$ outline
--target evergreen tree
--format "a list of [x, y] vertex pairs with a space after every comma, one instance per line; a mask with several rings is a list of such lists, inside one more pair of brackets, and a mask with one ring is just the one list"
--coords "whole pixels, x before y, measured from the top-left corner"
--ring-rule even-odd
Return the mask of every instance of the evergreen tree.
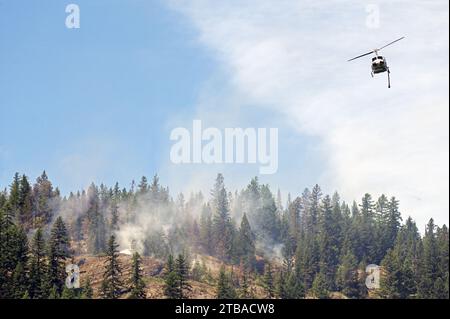
[[234, 287], [230, 277], [226, 274], [224, 266], [223, 265], [220, 269], [218, 281], [217, 286], [217, 291], [216, 295], [217, 299], [232, 299], [236, 298], [237, 295]]
[[82, 293], [81, 298], [84, 299], [92, 299], [93, 297], [93, 289], [91, 285], [91, 281], [89, 277], [88, 277], [84, 286], [82, 289]]
[[256, 260], [255, 257], [255, 236], [252, 231], [246, 215], [244, 212], [239, 230], [238, 239], [239, 255], [242, 263], [246, 271], [252, 271], [255, 265]]
[[231, 255], [232, 249], [233, 237], [234, 233], [229, 214], [229, 205], [227, 195], [224, 184], [224, 180], [222, 174], [218, 174], [212, 193], [212, 206], [214, 214], [213, 217], [213, 230], [215, 247], [215, 251], [218, 257], [223, 261], [228, 260]]
[[138, 193], [141, 194], [146, 194], [148, 192], [149, 188], [148, 184], [147, 179], [145, 176], [142, 176], [141, 180], [138, 186]]
[[261, 206], [257, 212], [258, 216], [257, 217], [252, 225], [256, 225], [255, 232], [259, 232], [263, 239], [271, 242], [279, 240], [281, 232], [280, 228], [281, 226], [281, 222], [278, 209], [277, 208], [276, 203], [270, 190], [268, 185], [261, 185], [260, 190], [260, 196]]
[[189, 270], [189, 266], [187, 261], [184, 255], [183, 254], [179, 254], [175, 262], [176, 269], [175, 269], [177, 276], [177, 282], [179, 295], [179, 299], [183, 299], [187, 297], [187, 293], [191, 291], [191, 286], [188, 282]]
[[277, 277], [276, 286], [276, 295], [281, 299], [289, 299], [288, 294], [286, 290], [286, 282], [285, 275], [283, 271], [280, 271]]
[[77, 299], [78, 296], [77, 296], [76, 292], [72, 289], [65, 287], [64, 287], [61, 294], [61, 299]]
[[313, 282], [312, 289], [311, 287], [311, 292], [314, 296], [315, 298], [322, 299], [326, 299], [329, 297], [329, 293], [327, 280], [325, 275], [321, 272], [319, 272], [316, 276]]
[[70, 256], [68, 235], [67, 234], [67, 230], [63, 221], [61, 217], [58, 217], [55, 222], [52, 228], [48, 245], [48, 257], [49, 263], [47, 276], [48, 286], [51, 287], [56, 287], [57, 291], [59, 295], [61, 294], [65, 283], [66, 274], [65, 269], [65, 260]]
[[203, 208], [201, 217], [200, 222], [200, 241], [204, 251], [207, 255], [212, 255], [214, 251], [214, 243], [213, 226], [210, 209], [209, 205], [205, 205]]
[[336, 285], [339, 291], [340, 291], [346, 296], [350, 298], [359, 298], [361, 295], [361, 281], [358, 275], [358, 266], [355, 257], [349, 249], [343, 256], [341, 263], [338, 268], [336, 276]]
[[20, 181], [20, 186], [18, 198], [18, 205], [19, 207], [17, 219], [20, 225], [22, 225], [27, 229], [32, 228], [32, 220], [33, 202], [32, 189], [28, 181], [27, 176], [23, 175]]
[[438, 297], [436, 293], [434, 285], [436, 281], [439, 277], [439, 272], [438, 265], [439, 267], [438, 250], [435, 229], [434, 219], [430, 219], [429, 223], [427, 225], [424, 238], [423, 239], [423, 253], [421, 263], [421, 275], [418, 292], [418, 296], [421, 298], [429, 298], [433, 299]]
[[33, 225], [36, 227], [42, 227], [48, 223], [51, 220], [52, 214], [51, 200], [55, 197], [52, 184], [49, 180], [47, 175], [44, 170], [43, 173], [37, 178], [36, 182], [33, 187], [33, 191], [34, 207], [35, 211]]
[[13, 274], [12, 282], [13, 292], [13, 298], [18, 299], [19, 299], [24, 296], [25, 293], [27, 293], [28, 283], [28, 279], [26, 275], [26, 271], [22, 262], [18, 262]]
[[395, 299], [404, 298], [403, 292], [402, 282], [402, 278], [400, 262], [394, 250], [390, 249], [382, 261], [381, 266], [383, 270], [383, 274], [380, 279], [380, 294], [383, 298], [390, 299]]
[[103, 275], [103, 279], [101, 289], [101, 293], [104, 299], [117, 299], [121, 295], [122, 291], [122, 283], [120, 278], [121, 272], [122, 274], [121, 266], [118, 259], [118, 244], [116, 244], [114, 235], [112, 235], [108, 242], [108, 247], [106, 252], [105, 271]]
[[238, 293], [239, 298], [242, 299], [251, 299], [250, 286], [249, 288], [248, 276], [247, 272], [244, 270], [242, 274], [242, 277], [240, 281], [240, 287]]
[[338, 263], [339, 255], [339, 244], [337, 235], [335, 232], [336, 225], [333, 216], [333, 210], [330, 197], [327, 194], [322, 201], [321, 213], [319, 218], [318, 237], [318, 242], [320, 258], [319, 265], [320, 271], [324, 277], [326, 287], [328, 291], [334, 290], [335, 274]]
[[12, 222], [19, 219], [20, 211], [20, 178], [19, 173], [16, 172], [14, 176], [12, 184], [10, 186], [10, 192], [8, 200], [8, 207], [10, 211], [10, 213], [14, 218]]
[[140, 254], [136, 252], [133, 254], [132, 263], [131, 283], [130, 288], [131, 292], [130, 297], [132, 299], [145, 299], [146, 297], [145, 287], [145, 283], [143, 280], [143, 275], [141, 267], [141, 259]]
[[36, 299], [45, 298], [47, 292], [43, 289], [44, 287], [45, 275], [47, 271], [45, 248], [45, 243], [43, 235], [41, 228], [38, 228], [34, 235], [31, 245], [30, 253], [31, 251], [29, 270], [30, 268], [29, 279], [29, 287], [28, 289], [30, 299]]
[[58, 292], [58, 288], [55, 286], [54, 286], [49, 290], [48, 297], [46, 298], [51, 299], [60, 299], [60, 294]]
[[436, 233], [437, 246], [438, 254], [438, 271], [439, 277], [435, 284], [435, 294], [436, 298], [443, 299], [449, 299], [449, 234], [447, 226], [443, 225], [442, 227], [438, 227]]
[[409, 217], [399, 231], [396, 240], [395, 245], [393, 249], [397, 258], [400, 262], [401, 271], [399, 273], [400, 277], [402, 298], [409, 298], [415, 296], [417, 293], [417, 288], [420, 281], [420, 264], [419, 262], [421, 250], [421, 238], [415, 223]]
[[168, 299], [180, 299], [180, 294], [178, 282], [178, 275], [175, 268], [175, 263], [172, 255], [169, 255], [168, 258], [166, 265], [166, 270], [164, 279], [165, 283], [165, 284], [164, 292]]
[[284, 288], [285, 298], [290, 299], [299, 299], [304, 297], [305, 295], [302, 280], [301, 274], [296, 271], [292, 271], [289, 273], [287, 273], [287, 275]]
[[88, 189], [87, 195], [88, 207], [86, 214], [88, 224], [87, 235], [87, 244], [88, 252], [92, 254], [98, 254], [104, 252], [106, 248], [106, 230], [104, 217], [101, 210], [101, 200], [99, 196], [99, 191], [97, 187], [93, 184], [91, 184]]
[[274, 298], [275, 292], [274, 281], [273, 274], [270, 263], [267, 263], [265, 266], [265, 270], [263, 280], [263, 285], [268, 299], [270, 299]]

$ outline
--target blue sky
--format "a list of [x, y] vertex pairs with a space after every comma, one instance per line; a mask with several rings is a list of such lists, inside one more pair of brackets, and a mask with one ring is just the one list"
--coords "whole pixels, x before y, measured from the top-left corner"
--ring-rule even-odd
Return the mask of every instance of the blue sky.
[[[1, 48], [0, 52], [1, 128], [1, 187], [8, 185], [15, 171], [24, 173], [33, 179], [45, 168], [51, 178], [64, 192], [85, 187], [91, 180], [112, 184], [117, 180], [124, 186], [143, 175], [151, 176], [169, 161], [169, 135], [172, 127], [168, 123], [184, 124], [184, 119], [194, 120], [196, 106], [201, 91], [211, 77], [220, 72], [212, 54], [195, 40], [197, 31], [177, 12], [172, 10], [159, 1], [112, 1], [77, 1], [81, 14], [81, 28], [68, 30], [65, 26], [65, 2], [43, 1], [38, 3], [25, 1], [0, 1]], [[267, 125], [264, 114], [253, 114], [249, 126], [259, 123]], [[258, 172], [255, 168], [249, 172], [248, 179]]]
[[15, 171], [24, 172], [33, 178], [45, 168], [53, 179], [65, 191], [85, 186], [83, 172], [77, 172], [81, 179], [74, 181], [70, 179], [71, 172], [65, 172], [64, 158], [73, 156], [91, 163], [96, 161], [87, 157], [102, 157], [94, 168], [88, 170], [100, 180], [110, 183], [117, 179], [124, 183], [143, 174], [154, 174], [163, 155], [158, 151], [166, 141], [165, 120], [173, 114], [182, 113], [193, 107], [202, 80], [213, 66], [207, 55], [190, 40], [193, 30], [176, 22], [179, 15], [161, 6], [158, 0], [144, 5], [144, 1], [131, 1], [124, 5], [122, 1], [79, 1], [82, 27], [78, 30], [70, 30], [65, 27], [65, 1], [2, 1], [0, 7], [1, 39], [0, 66], [2, 149], [3, 153], [1, 172], [2, 186]]
[[[347, 201], [358, 200], [365, 193], [396, 195], [400, 199], [404, 215], [412, 215], [422, 225], [432, 215], [439, 223], [448, 222], [448, 28], [448, 2], [443, 0], [403, 2], [373, 1], [271, 1], [267, 0], [225, 1], [143, 0], [121, 1], [117, 0], [75, 1], [81, 12], [81, 28], [68, 30], [65, 26], [67, 1], [49, 1], [0, 0], [0, 187], [7, 187], [15, 171], [27, 174], [33, 181], [45, 168], [52, 180], [64, 193], [86, 187], [91, 181], [128, 186], [131, 180], [158, 172], [163, 183], [170, 185], [173, 191], [209, 190], [216, 172], [223, 172], [230, 188], [243, 187], [258, 171], [258, 165], [174, 165], [169, 161], [170, 131], [177, 126], [191, 127], [193, 119], [201, 119], [205, 126], [226, 127], [277, 127], [279, 131], [279, 169], [277, 174], [259, 177], [284, 192], [300, 193], [305, 188], [319, 182], [327, 193], [338, 189]], [[370, 79], [369, 60], [362, 59], [346, 65], [347, 59], [404, 35], [406, 39], [384, 51], [392, 70], [392, 89], [387, 90], [385, 75]], [[367, 4], [379, 5], [381, 24], [375, 29], [365, 25]]]

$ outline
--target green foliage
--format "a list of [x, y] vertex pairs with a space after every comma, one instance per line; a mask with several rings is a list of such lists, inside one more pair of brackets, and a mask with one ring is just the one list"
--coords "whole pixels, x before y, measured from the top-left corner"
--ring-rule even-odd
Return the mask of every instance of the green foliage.
[[273, 272], [270, 263], [265, 264], [265, 270], [263, 280], [263, 284], [266, 294], [267, 298], [270, 299], [274, 298], [275, 294], [274, 280], [273, 276]]
[[225, 269], [226, 268], [222, 266], [219, 272], [216, 295], [217, 299], [233, 299], [237, 297], [237, 294], [235, 288], [231, 279], [230, 275], [226, 273]]
[[213, 225], [212, 223], [214, 248], [216, 255], [223, 261], [229, 260], [232, 255], [234, 231], [229, 214], [229, 204], [226, 190], [225, 189], [223, 176], [218, 173], [214, 187], [211, 193], [212, 195]]
[[143, 273], [141, 267], [141, 258], [139, 254], [140, 253], [135, 252], [133, 255], [132, 260], [132, 270], [130, 282], [130, 292], [131, 290], [130, 297], [132, 299], [145, 299], [146, 297], [145, 287], [145, 283], [143, 280]]
[[254, 268], [256, 260], [255, 259], [255, 236], [252, 231], [246, 215], [245, 213], [244, 213], [238, 235], [238, 245], [237, 249], [238, 253], [241, 263], [245, 269], [245, 270], [252, 271]]
[[115, 241], [115, 237], [113, 234], [109, 239], [106, 253], [105, 270], [103, 275], [103, 279], [101, 287], [101, 294], [104, 299], [117, 299], [121, 295], [123, 286], [122, 282], [120, 278], [122, 271], [121, 266], [118, 259], [118, 246]]
[[321, 272], [319, 272], [316, 276], [313, 283], [311, 290], [311, 292], [313, 296], [319, 299], [325, 299], [329, 297], [328, 283], [327, 280], [326, 275]]
[[93, 289], [91, 285], [91, 281], [90, 278], [87, 278], [86, 282], [83, 288], [82, 287], [82, 291], [81, 298], [84, 299], [92, 299], [93, 297]]
[[[275, 198], [268, 186], [260, 184], [257, 178], [253, 178], [245, 189], [231, 193], [226, 192], [223, 175], [218, 174], [209, 201], [205, 202], [202, 196], [192, 196], [187, 202], [181, 193], [176, 201], [171, 198], [168, 189], [160, 185], [156, 174], [150, 183], [143, 177], [135, 190], [134, 182], [129, 190], [119, 188], [117, 182], [113, 187], [90, 185], [87, 191], [73, 193], [61, 199], [59, 190], [52, 185], [44, 171], [32, 186], [25, 175], [15, 174], [9, 188], [0, 192], [0, 298], [93, 298], [93, 292], [89, 280], [80, 290], [69, 290], [64, 287], [65, 265], [73, 253], [84, 253], [84, 247], [92, 255], [107, 254], [101, 293], [103, 298], [119, 298], [125, 291], [120, 279], [117, 245], [114, 240], [106, 244], [106, 237], [139, 220], [137, 214], [144, 210], [151, 220], [175, 221], [168, 229], [159, 225], [146, 232], [142, 242], [144, 255], [159, 258], [168, 258], [165, 273], [165, 293], [168, 298], [187, 298], [190, 294], [189, 279], [206, 283], [217, 282], [217, 295], [223, 298], [239, 297], [252, 298], [254, 293], [249, 283], [251, 278], [262, 285], [268, 298], [304, 298], [311, 295], [324, 299], [331, 292], [338, 291], [350, 298], [366, 298], [367, 292], [364, 283], [364, 266], [372, 263], [381, 264], [381, 288], [369, 295], [385, 298], [449, 298], [449, 237], [447, 225], [437, 227], [431, 219], [422, 238], [413, 219], [407, 218], [402, 225], [398, 199], [382, 195], [374, 200], [370, 194], [365, 194], [360, 203], [346, 204], [336, 192], [332, 197], [323, 193], [318, 185], [294, 198], [288, 195], [287, 203], [283, 206], [280, 191]], [[245, 275], [234, 283], [223, 267], [217, 281], [209, 272], [205, 265], [196, 260], [191, 271], [187, 253], [211, 255], [232, 266], [240, 265]], [[145, 285], [139, 257], [133, 256], [131, 278], [128, 286], [132, 299], [145, 297]], [[68, 239], [75, 243], [72, 252]], [[58, 216], [67, 216], [65, 222]], [[266, 263], [263, 276], [262, 263]], [[176, 260], [169, 254], [177, 254]]]
[[361, 297], [361, 287], [362, 283], [359, 277], [358, 272], [358, 267], [355, 256], [353, 255], [351, 251], [348, 251], [343, 255], [341, 263], [338, 268], [336, 276], [336, 287], [345, 295], [350, 298], [357, 298]]
[[63, 221], [61, 217], [58, 217], [55, 222], [52, 228], [48, 245], [48, 260], [49, 262], [47, 276], [48, 286], [52, 287], [56, 287], [58, 294], [61, 294], [64, 286], [66, 276], [65, 269], [65, 262], [68, 257], [70, 257], [69, 244], [67, 230]]

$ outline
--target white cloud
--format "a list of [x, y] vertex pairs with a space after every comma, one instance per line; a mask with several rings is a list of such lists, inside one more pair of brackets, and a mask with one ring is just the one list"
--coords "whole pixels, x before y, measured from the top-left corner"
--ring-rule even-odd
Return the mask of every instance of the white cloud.
[[[318, 137], [327, 169], [320, 178], [327, 190], [339, 189], [345, 199], [359, 199], [366, 191], [378, 196], [381, 192], [399, 197], [404, 215], [412, 215], [422, 227], [431, 216], [439, 223], [448, 223], [449, 200], [448, 195], [449, 176], [448, 93], [448, 1], [370, 1], [380, 6], [380, 29], [366, 28], [366, 3], [359, 1], [273, 1], [263, 0], [233, 1], [171, 1], [171, 7], [185, 15], [198, 29], [200, 42], [214, 53], [221, 65], [236, 96], [248, 102], [272, 108], [274, 112], [281, 112], [286, 118], [286, 122], [296, 127], [298, 134]], [[348, 64], [347, 59], [404, 35], [406, 39], [382, 51], [386, 55], [392, 71], [392, 88], [388, 90], [385, 74], [370, 78], [370, 58], [360, 59]]]

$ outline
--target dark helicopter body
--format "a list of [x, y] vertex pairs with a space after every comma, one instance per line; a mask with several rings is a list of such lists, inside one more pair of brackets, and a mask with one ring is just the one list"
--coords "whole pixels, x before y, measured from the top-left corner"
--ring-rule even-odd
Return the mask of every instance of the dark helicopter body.
[[371, 66], [373, 75], [374, 74], [377, 74], [388, 71], [389, 69], [385, 58], [381, 56], [377, 56], [372, 58], [372, 66]]
[[388, 88], [390, 88], [390, 71], [386, 60], [383, 56], [379, 56], [378, 53], [380, 50], [394, 43], [403, 39], [405, 37], [402, 37], [378, 49], [374, 49], [373, 51], [366, 53], [356, 57], [349, 60], [347, 61], [351, 61], [365, 56], [373, 53], [376, 55], [372, 58], [372, 62], [371, 67], [372, 71], [371, 73], [372, 77], [376, 74], [387, 72], [388, 74]]

